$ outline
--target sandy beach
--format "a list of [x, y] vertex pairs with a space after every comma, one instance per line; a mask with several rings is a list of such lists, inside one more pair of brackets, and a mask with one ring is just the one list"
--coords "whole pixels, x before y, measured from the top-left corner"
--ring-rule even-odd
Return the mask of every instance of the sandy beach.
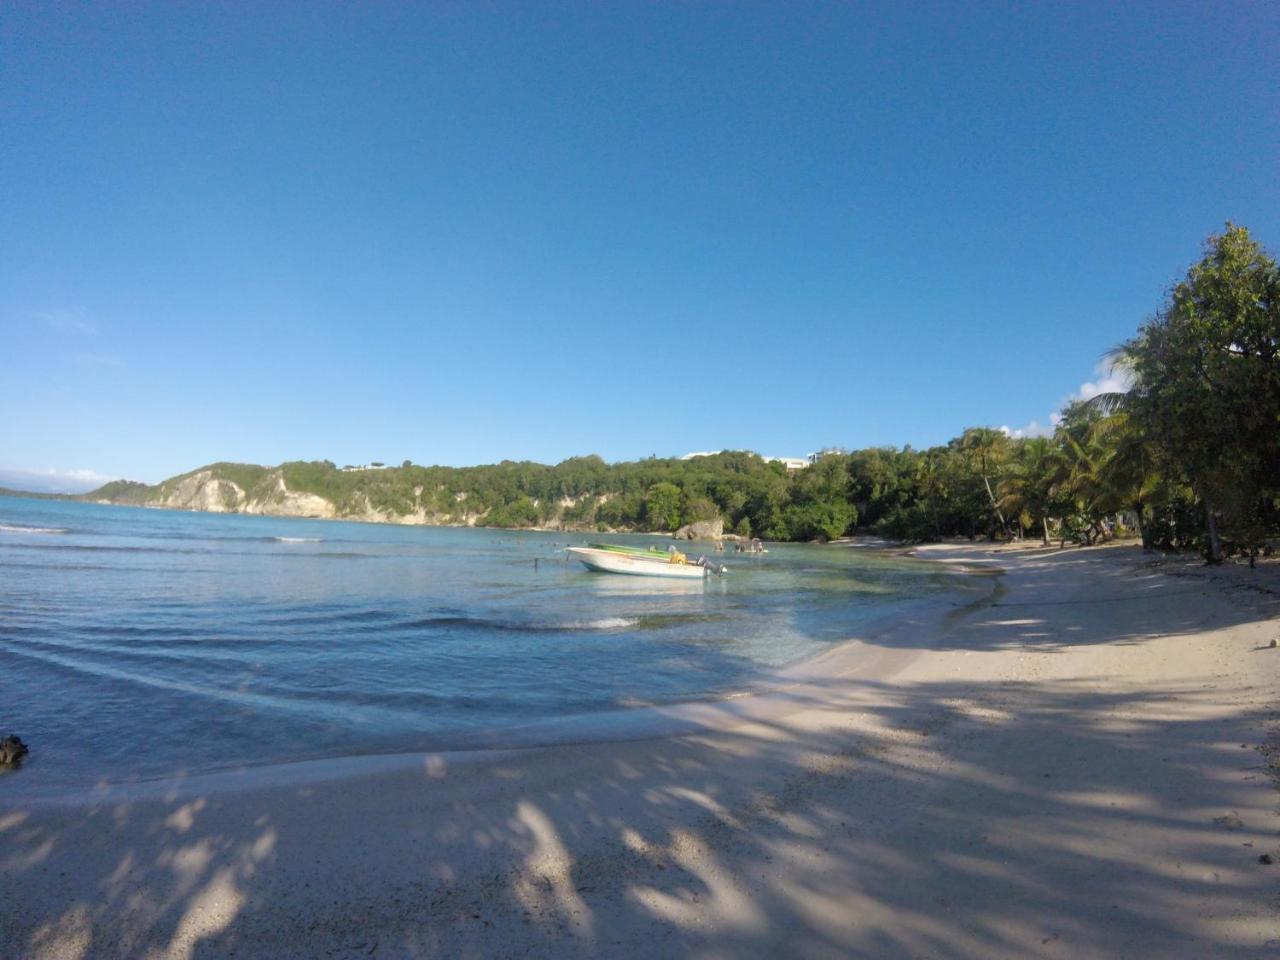
[[1280, 567], [1206, 569], [1193, 558], [1155, 559], [1132, 547], [1017, 549], [978, 544], [923, 548], [926, 559], [989, 570], [940, 607], [903, 618], [803, 667], [775, 694], [667, 710], [674, 734], [523, 749], [378, 758], [169, 784], [133, 794], [105, 791], [88, 798], [23, 798], [20, 771], [0, 779], [0, 950], [4, 957], [846, 957], [1273, 957], [1280, 953], [1280, 648]]

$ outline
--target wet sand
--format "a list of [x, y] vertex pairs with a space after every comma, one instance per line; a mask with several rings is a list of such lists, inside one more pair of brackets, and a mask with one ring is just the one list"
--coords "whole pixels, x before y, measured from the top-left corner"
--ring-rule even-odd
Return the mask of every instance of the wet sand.
[[0, 779], [0, 953], [16, 957], [517, 957], [613, 956], [710, 957], [1273, 957], [1280, 946], [1279, 650], [1267, 646], [1280, 632], [1280, 569], [1206, 571], [1192, 560], [1154, 561], [1132, 547], [1050, 550], [947, 545], [920, 552], [931, 560], [992, 569], [991, 576], [947, 607], [918, 611], [802, 668], [769, 695], [667, 709], [670, 730], [546, 747], [364, 759], [228, 778], [194, 779], [136, 793], [107, 792], [70, 801], [21, 797], [19, 773]]

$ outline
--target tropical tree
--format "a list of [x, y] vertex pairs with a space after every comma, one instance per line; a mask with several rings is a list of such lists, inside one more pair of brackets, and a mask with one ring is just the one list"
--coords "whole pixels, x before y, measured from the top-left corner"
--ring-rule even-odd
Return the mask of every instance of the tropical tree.
[[1047, 546], [1050, 542], [1049, 520], [1058, 513], [1060, 483], [1063, 462], [1060, 447], [1051, 439], [1044, 436], [1024, 439], [1016, 448], [1010, 467], [998, 487], [1000, 509], [1017, 520], [1021, 526], [1039, 525], [1042, 530], [1042, 541]]
[[650, 487], [645, 499], [645, 517], [650, 530], [661, 531], [674, 530], [680, 525], [681, 511], [681, 491], [679, 487], [669, 482], [662, 482]]
[[920, 468], [921, 455], [909, 447], [899, 450], [892, 448], [875, 448], [853, 452], [848, 459], [849, 486], [848, 495], [857, 510], [860, 524], [873, 527], [890, 517], [899, 516], [918, 496], [917, 480]]
[[832, 453], [824, 457], [801, 473], [792, 492], [792, 501], [783, 512], [783, 519], [792, 539], [834, 539], [843, 535], [857, 519], [857, 510], [849, 500], [849, 483], [846, 456]]
[[1160, 312], [1121, 348], [1136, 377], [1125, 405], [1147, 435], [1184, 474], [1202, 505], [1205, 520], [1207, 560], [1211, 563], [1221, 562], [1223, 528], [1252, 551], [1264, 530], [1260, 520], [1269, 493], [1274, 491], [1280, 469], [1280, 269], [1243, 228], [1228, 223], [1225, 232], [1207, 239], [1204, 256], [1172, 290]]
[[1161, 455], [1159, 449], [1129, 410], [1123, 409], [1097, 420], [1093, 426], [1095, 444], [1105, 449], [1099, 468], [1099, 480], [1126, 509], [1133, 513], [1144, 550], [1149, 550], [1154, 546], [1152, 526], [1148, 519], [1149, 504], [1159, 497], [1164, 485], [1164, 476], [1160, 468]]
[[990, 428], [970, 428], [965, 430], [961, 437], [953, 440], [951, 446], [959, 453], [965, 466], [981, 483], [992, 513], [1002, 533], [1008, 533], [1008, 525], [1004, 515], [999, 506], [995, 491], [1003, 465], [1009, 459], [1011, 444], [1009, 436], [1001, 430]]

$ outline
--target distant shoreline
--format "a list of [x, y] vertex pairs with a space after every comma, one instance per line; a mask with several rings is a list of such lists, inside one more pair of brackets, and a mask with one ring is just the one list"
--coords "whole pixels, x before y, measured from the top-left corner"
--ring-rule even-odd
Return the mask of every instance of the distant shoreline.
[[[448, 529], [480, 529], [494, 531], [594, 534], [608, 535], [649, 536], [672, 539], [673, 532], [620, 529], [601, 530], [587, 527], [505, 526], [490, 526], [479, 523], [453, 523], [372, 518], [361, 516], [345, 516], [297, 515], [285, 513], [252, 513], [239, 511], [207, 510], [147, 503], [134, 503], [89, 499], [85, 495], [65, 494], [48, 494], [0, 489], [0, 496], [16, 499], [51, 500], [100, 506], [121, 507], [182, 513], [194, 513], [218, 516], [256, 517], [313, 521], [357, 523], [397, 527], [424, 527]], [[734, 540], [734, 535], [724, 535], [725, 540]]]
[[[182, 513], [194, 513], [221, 516], [256, 517], [313, 521], [358, 523], [397, 527], [423, 527], [447, 529], [480, 529], [494, 531], [553, 533], [568, 533], [588, 535], [609, 535], [648, 536], [676, 540], [674, 531], [651, 531], [627, 529], [600, 529], [593, 527], [557, 526], [492, 526], [481, 523], [457, 523], [355, 516], [330, 516], [220, 510], [205, 510], [151, 503], [137, 503], [90, 499], [84, 495], [60, 494], [42, 494], [0, 489], [0, 496], [16, 499], [51, 500], [100, 506], [121, 507]], [[731, 542], [744, 538], [728, 532], [719, 539]], [[711, 542], [694, 540], [685, 542]], [[781, 541], [795, 543], [799, 541]]]

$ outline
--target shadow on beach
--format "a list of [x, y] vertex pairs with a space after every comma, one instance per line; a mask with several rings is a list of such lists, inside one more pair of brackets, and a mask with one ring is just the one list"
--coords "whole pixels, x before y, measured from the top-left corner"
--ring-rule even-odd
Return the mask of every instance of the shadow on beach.
[[[1226, 663], [1219, 672], [1137, 683], [1083, 670], [1069, 677], [1004, 676], [1010, 658], [1104, 646], [1150, 645], [1161, 637], [1263, 625], [1279, 611], [1274, 594], [1253, 594], [1248, 604], [1203, 582], [1133, 566], [1115, 572], [1102, 554], [1076, 550], [1020, 564], [1007, 592], [970, 605], [929, 645], [959, 663], [970, 656], [1003, 656], [987, 677], [886, 680], [814, 679], [790, 690], [794, 714], [671, 739], [534, 749], [461, 762], [447, 754], [427, 756], [411, 771], [318, 784], [71, 809], [0, 810], [0, 954], [16, 957], [396, 957], [621, 956], [777, 957], [1275, 956], [1280, 869], [1258, 861], [1276, 850], [1275, 753], [1263, 741], [1277, 715], [1273, 689], [1256, 687]], [[1107, 617], [1085, 612], [1105, 602]]]

